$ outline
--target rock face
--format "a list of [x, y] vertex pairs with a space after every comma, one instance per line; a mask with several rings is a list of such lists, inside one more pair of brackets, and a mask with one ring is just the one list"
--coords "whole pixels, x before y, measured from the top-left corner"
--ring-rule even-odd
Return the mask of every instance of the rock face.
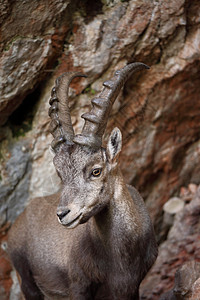
[[160, 300], [164, 300], [183, 299], [194, 299], [194, 300], [199, 298], [200, 292], [200, 263], [193, 261], [191, 261], [184, 264], [176, 271], [175, 276], [175, 280], [173, 289], [170, 291], [161, 296]]
[[137, 74], [129, 80], [115, 103], [105, 137], [115, 125], [122, 130], [124, 143], [121, 159], [121, 168], [127, 182], [134, 185], [141, 193], [145, 200], [154, 223], [159, 243], [164, 241], [171, 224], [163, 212], [162, 207], [169, 198], [175, 197], [182, 186], [186, 186], [190, 183], [199, 184], [200, 172], [200, 117], [200, 79], [199, 75], [200, 63], [200, 10], [199, 1], [178, 0], [164, 1], [137, 0], [123, 1], [118, 0], [78, 1], [63, 0], [47, 1], [15, 1], [3, 1], [0, 5], [0, 23], [1, 27], [0, 42], [0, 129], [0, 200], [0, 226], [13, 222], [31, 197], [54, 193], [61, 187], [52, 162], [52, 156], [49, 147], [52, 138], [48, 131], [48, 99], [56, 77], [67, 71], [80, 71], [88, 75], [86, 79], [72, 81], [70, 92], [71, 98], [70, 102], [73, 125], [76, 131], [80, 132], [83, 124], [80, 115], [89, 110], [89, 100], [101, 90], [103, 82], [113, 75], [113, 72], [130, 62], [140, 61], [149, 65], [151, 69]]
[[12, 268], [7, 255], [6, 250], [6, 240], [7, 232], [9, 228], [10, 227], [6, 225], [0, 229], [0, 239], [1, 243], [0, 252], [0, 298], [1, 300], [5, 300], [9, 299], [10, 291], [11, 288], [13, 283], [11, 277]]
[[45, 69], [62, 46], [62, 40], [69, 29], [68, 24], [71, 18], [65, 18], [69, 11], [70, 1], [44, 1], [26, 1], [5, 1], [1, 3], [0, 12], [1, 19], [0, 22], [1, 27], [0, 48], [1, 53], [0, 58], [0, 86], [1, 94], [0, 109], [1, 115], [0, 124], [4, 124], [9, 115], [17, 108], [28, 93], [33, 90], [38, 82], [44, 74]]
[[[185, 203], [185, 207], [174, 216], [174, 222], [169, 232], [166, 240], [159, 246], [159, 254], [156, 262], [142, 284], [141, 289], [141, 299], [155, 300], [158, 299], [162, 300], [185, 299], [200, 299], [200, 227], [200, 185], [195, 193], [191, 193], [188, 188], [185, 193], [180, 196]], [[173, 290], [165, 294], [163, 294], [174, 286]], [[179, 268], [178, 270], [175, 276], [175, 271]], [[175, 283], [174, 282], [174, 275], [175, 277]], [[160, 298], [162, 294], [164, 295]]]
[[4, 167], [4, 171], [2, 179], [0, 183], [1, 206], [0, 209], [0, 225], [3, 225], [5, 221], [9, 220], [10, 221], [14, 221], [15, 219], [24, 208], [29, 196], [28, 190], [29, 186], [30, 175], [31, 171], [30, 156], [28, 143], [24, 140], [23, 142], [18, 142], [10, 149], [8, 151], [10, 157], [7, 161]]

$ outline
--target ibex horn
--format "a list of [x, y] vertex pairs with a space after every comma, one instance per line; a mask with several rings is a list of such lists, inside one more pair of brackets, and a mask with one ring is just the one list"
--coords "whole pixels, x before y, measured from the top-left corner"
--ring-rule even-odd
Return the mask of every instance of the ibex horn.
[[149, 69], [149, 67], [143, 63], [135, 62], [137, 63], [132, 63], [117, 71], [112, 79], [105, 82], [103, 84], [104, 87], [99, 96], [91, 100], [92, 108], [90, 112], [82, 115], [85, 120], [85, 123], [81, 134], [74, 137], [73, 141], [76, 143], [87, 146], [97, 148], [101, 146], [102, 142], [102, 137], [106, 128], [107, 123], [110, 112], [113, 104], [115, 100], [118, 95], [120, 90], [129, 77], [135, 72], [139, 70], [145, 69]]
[[68, 72], [70, 73], [65, 73], [56, 79], [55, 86], [52, 90], [50, 99], [49, 104], [51, 105], [49, 109], [49, 115], [52, 120], [50, 124], [50, 131], [53, 135], [54, 139], [51, 144], [52, 148], [55, 152], [58, 145], [64, 142], [71, 144], [73, 143], [74, 135], [68, 103], [68, 94], [69, 86], [72, 80], [76, 77], [87, 77], [79, 72]]

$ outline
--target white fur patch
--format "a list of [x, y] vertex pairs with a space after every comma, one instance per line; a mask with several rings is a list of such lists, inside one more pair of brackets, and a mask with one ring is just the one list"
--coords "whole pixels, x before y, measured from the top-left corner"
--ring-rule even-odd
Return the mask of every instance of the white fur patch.
[[107, 146], [107, 151], [109, 156], [111, 160], [113, 160], [121, 150], [122, 144], [122, 137], [121, 132], [118, 128], [114, 128], [109, 138]]
[[134, 220], [134, 216], [131, 213], [132, 209], [131, 204], [128, 199], [124, 199], [123, 190], [123, 185], [121, 181], [122, 180], [117, 179], [115, 183], [115, 187], [114, 192], [115, 203], [117, 206], [118, 213], [115, 217], [117, 222], [119, 223], [119, 226], [121, 226], [123, 222], [127, 230], [132, 231], [134, 231], [132, 230], [138, 226]]
[[115, 184], [114, 197], [115, 199], [123, 197], [122, 196], [122, 185], [120, 180], [116, 180]]

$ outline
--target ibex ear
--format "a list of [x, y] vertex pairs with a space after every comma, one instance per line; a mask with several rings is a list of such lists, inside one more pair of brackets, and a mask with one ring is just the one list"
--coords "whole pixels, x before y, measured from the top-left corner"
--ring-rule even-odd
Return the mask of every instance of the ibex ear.
[[114, 131], [112, 131], [107, 144], [107, 150], [106, 148], [107, 155], [109, 162], [115, 162], [117, 159], [122, 147], [122, 135], [120, 130], [117, 127], [112, 130]]

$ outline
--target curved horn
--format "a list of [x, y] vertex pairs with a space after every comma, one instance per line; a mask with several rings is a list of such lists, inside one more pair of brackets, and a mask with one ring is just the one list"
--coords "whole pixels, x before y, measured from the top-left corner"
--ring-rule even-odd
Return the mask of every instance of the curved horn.
[[103, 83], [104, 88], [99, 95], [91, 100], [92, 108], [90, 112], [82, 115], [85, 120], [85, 123], [81, 134], [74, 137], [73, 141], [76, 143], [96, 148], [100, 147], [102, 142], [102, 137], [104, 133], [112, 106], [115, 100], [118, 95], [120, 90], [124, 84], [133, 73], [139, 70], [145, 69], [149, 69], [149, 67], [142, 63], [137, 62], [129, 64], [123, 68], [115, 72], [114, 78]]
[[74, 131], [72, 125], [70, 113], [68, 103], [68, 94], [69, 86], [72, 80], [76, 77], [87, 77], [79, 72], [68, 72], [70, 73], [65, 73], [56, 79], [55, 84], [51, 92], [51, 97], [49, 101], [50, 106], [49, 111], [49, 115], [52, 120], [50, 124], [50, 131], [54, 138], [51, 144], [51, 146], [55, 152], [58, 145], [64, 142], [73, 143]]

